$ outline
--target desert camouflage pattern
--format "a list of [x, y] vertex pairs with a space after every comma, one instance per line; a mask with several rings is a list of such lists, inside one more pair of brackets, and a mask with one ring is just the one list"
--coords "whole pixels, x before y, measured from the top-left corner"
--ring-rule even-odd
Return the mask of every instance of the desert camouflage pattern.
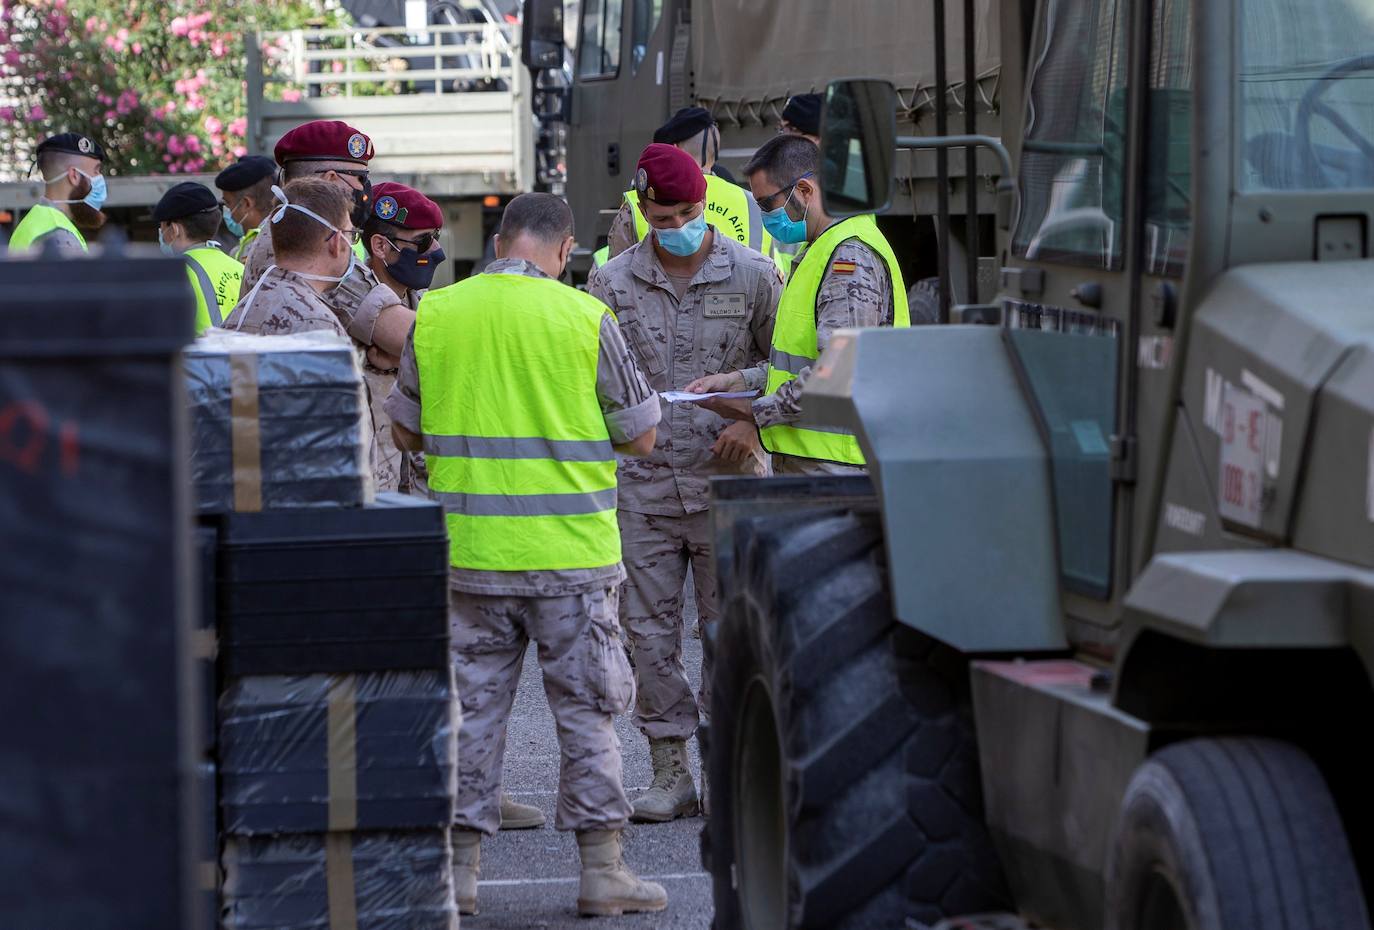
[[285, 269], [272, 268], [255, 295], [249, 290], [243, 292], [243, 296], [223, 324], [223, 328], [258, 335], [279, 335], [315, 331], [331, 332], [346, 338], [347, 333], [335, 314], [308, 281]]
[[[650, 237], [591, 273], [587, 291], [608, 305], [615, 314], [634, 361], [655, 391], [679, 390], [698, 377], [748, 367], [767, 359], [781, 283], [775, 264], [761, 254], [714, 232], [711, 251], [680, 298], [658, 260]], [[713, 456], [710, 449], [729, 422], [697, 405], [665, 403], [655, 448], [648, 458], [622, 458], [618, 471], [620, 509], [668, 516], [703, 512], [709, 505], [709, 477], [716, 474], [765, 475], [767, 458], [759, 445], [752, 460], [739, 466]]]
[[451, 647], [457, 687], [462, 700], [463, 725], [459, 735], [459, 771], [454, 826], [493, 835], [499, 830], [502, 763], [510, 714], [529, 640], [535, 641], [547, 696], [557, 725], [562, 755], [555, 827], [565, 832], [624, 828], [632, 809], [623, 786], [620, 745], [613, 720], [634, 703], [634, 679], [621, 644], [616, 590], [612, 587], [577, 595], [537, 598], [450, 593]]
[[[390, 420], [383, 408], [396, 376], [394, 361], [388, 362], [376, 351], [368, 352], [373, 346], [373, 334], [377, 320], [383, 310], [394, 305], [408, 306], [364, 264], [355, 260], [346, 279], [321, 296], [338, 318], [346, 333], [362, 351], [363, 376], [369, 391], [376, 452], [373, 462], [374, 476], [378, 491], [410, 490], [401, 486], [407, 472], [404, 455], [391, 438]], [[264, 221], [246, 256], [241, 295], [246, 296], [259, 278], [274, 261], [271, 219]]]
[[621, 593], [621, 617], [631, 644], [637, 693], [634, 723], [648, 739], [689, 739], [708, 715], [710, 670], [703, 659], [701, 694], [694, 697], [682, 659], [684, 587], [689, 565], [692, 571], [699, 618], [704, 634], [719, 617], [715, 568], [709, 512], [672, 517], [643, 514], [622, 510], [618, 512], [627, 578]]
[[[891, 277], [883, 258], [858, 239], [847, 239], [835, 249], [818, 291], [816, 311], [818, 349], [823, 353], [835, 331], [845, 328], [891, 326], [895, 317]], [[811, 371], [806, 367], [797, 378], [781, 386], [774, 394], [760, 397], [752, 406], [758, 428], [797, 423], [801, 416], [801, 393]], [[773, 473], [780, 475], [840, 475], [865, 473], [862, 467], [776, 453], [772, 458]], [[746, 382], [751, 389], [763, 389], [767, 380], [766, 365], [744, 372]], [[837, 274], [832, 267], [837, 262], [853, 262], [855, 267], [852, 273]], [[797, 255], [797, 264], [805, 259], [804, 251]]]

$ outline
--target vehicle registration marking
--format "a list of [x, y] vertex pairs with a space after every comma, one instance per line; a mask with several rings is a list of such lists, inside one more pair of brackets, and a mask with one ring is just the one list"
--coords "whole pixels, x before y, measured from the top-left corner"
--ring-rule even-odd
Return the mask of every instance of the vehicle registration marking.
[[1264, 399], [1240, 387], [1227, 383], [1223, 391], [1219, 413], [1221, 446], [1219, 478], [1219, 508], [1222, 516], [1250, 527], [1260, 527], [1264, 505], [1264, 481], [1269, 424], [1269, 413]]

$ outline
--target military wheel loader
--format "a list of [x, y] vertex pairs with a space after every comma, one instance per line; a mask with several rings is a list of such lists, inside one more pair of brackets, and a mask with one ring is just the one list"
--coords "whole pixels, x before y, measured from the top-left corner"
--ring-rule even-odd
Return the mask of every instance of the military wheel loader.
[[[1374, 7], [1364, 0], [1007, 0], [1001, 7], [1003, 144], [1012, 163], [1000, 216], [1001, 292], [993, 305], [960, 307], [954, 317], [989, 324], [843, 331], [824, 352], [802, 397], [806, 419], [857, 433], [870, 478], [719, 479], [712, 488], [725, 611], [708, 645], [714, 669], [710, 726], [702, 731], [712, 801], [703, 854], [714, 881], [717, 929], [1033, 926], [1077, 930], [1368, 930], [1374, 893], [1374, 768], [1358, 734], [1374, 717], [1374, 291]], [[831, 82], [823, 111], [823, 190], [832, 215], [883, 210], [890, 201], [895, 152], [999, 144], [996, 139], [896, 137], [891, 87], [878, 80]]]

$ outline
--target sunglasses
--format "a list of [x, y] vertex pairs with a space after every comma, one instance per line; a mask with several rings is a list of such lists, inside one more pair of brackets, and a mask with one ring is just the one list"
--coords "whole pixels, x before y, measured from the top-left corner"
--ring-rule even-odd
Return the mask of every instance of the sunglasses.
[[385, 236], [389, 241], [399, 249], [401, 247], [396, 243], [404, 243], [409, 246], [413, 246], [418, 252], [423, 253], [428, 252], [437, 238], [436, 234], [427, 232], [414, 239], [409, 239], [397, 236]]

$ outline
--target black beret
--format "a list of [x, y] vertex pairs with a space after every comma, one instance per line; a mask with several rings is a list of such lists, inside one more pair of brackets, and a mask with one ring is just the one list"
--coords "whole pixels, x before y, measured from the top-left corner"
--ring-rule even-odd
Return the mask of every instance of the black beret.
[[180, 182], [167, 191], [155, 206], [152, 215], [153, 220], [160, 222], [180, 219], [198, 213], [220, 208], [219, 201], [211, 190], [203, 185], [195, 182]]
[[672, 145], [691, 138], [714, 125], [715, 122], [708, 111], [701, 107], [687, 107], [677, 111], [668, 121], [656, 130], [652, 142]]
[[241, 157], [233, 164], [222, 170], [215, 178], [215, 186], [222, 191], [236, 192], [245, 189], [274, 174], [276, 170], [276, 165], [273, 159], [263, 156], [250, 155]]
[[822, 95], [814, 93], [793, 95], [783, 109], [782, 118], [803, 134], [819, 136], [822, 105]]
[[91, 138], [78, 133], [68, 132], [52, 136], [46, 139], [37, 147], [36, 154], [40, 155], [46, 152], [58, 152], [94, 158], [103, 163], [105, 159], [105, 153], [101, 146]]

